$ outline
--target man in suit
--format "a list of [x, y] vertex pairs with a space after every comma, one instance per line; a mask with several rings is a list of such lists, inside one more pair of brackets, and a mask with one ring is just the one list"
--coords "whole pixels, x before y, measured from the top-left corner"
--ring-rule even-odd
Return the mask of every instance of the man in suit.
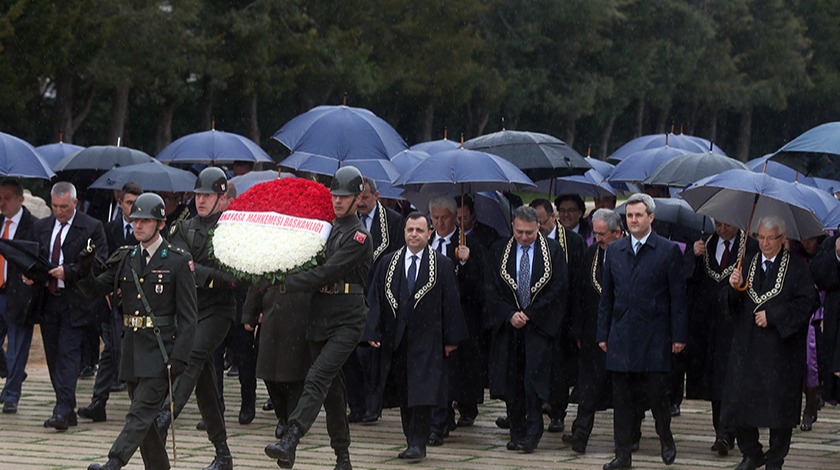
[[614, 415], [614, 434], [616, 457], [604, 466], [605, 470], [630, 468], [632, 460], [633, 435], [639, 408], [644, 399], [652, 411], [660, 441], [662, 461], [668, 466], [675, 461], [676, 447], [670, 427], [671, 420], [669, 394], [672, 353], [679, 353], [684, 349], [687, 338], [687, 304], [682, 252], [676, 244], [656, 234], [651, 228], [655, 215], [655, 203], [649, 195], [635, 193], [626, 202], [626, 221], [631, 236], [610, 244], [607, 250], [604, 270], [596, 340], [602, 350], [606, 352], [606, 369], [612, 372]]
[[550, 370], [554, 362], [555, 346], [566, 311], [569, 288], [565, 255], [559, 244], [539, 233], [536, 209], [523, 205], [514, 211], [513, 238], [495, 243], [488, 275], [492, 276], [487, 285], [487, 307], [493, 337], [491, 357], [490, 396], [505, 400], [510, 426], [510, 439], [507, 449], [531, 453], [536, 449], [543, 433], [542, 403], [549, 401], [551, 382]]
[[56, 267], [48, 271], [51, 278], [46, 284], [36, 287], [43, 292], [44, 299], [41, 310], [41, 331], [49, 373], [56, 397], [56, 402], [51, 417], [45, 421], [44, 426], [63, 431], [77, 424], [76, 410], [76, 386], [81, 358], [81, 345], [86, 328], [92, 321], [91, 301], [83, 297], [76, 284], [79, 277], [79, 254], [89, 241], [96, 247], [96, 255], [103, 259], [107, 258], [107, 246], [103, 227], [101, 222], [76, 210], [78, 202], [75, 186], [68, 182], [58, 182], [52, 187], [51, 198], [52, 216], [36, 221], [33, 227], [33, 238], [40, 243], [40, 255]]
[[407, 447], [397, 457], [407, 460], [422, 460], [426, 455], [426, 446], [431, 427], [432, 408], [446, 406], [445, 395], [444, 360], [468, 334], [461, 310], [452, 262], [445, 256], [427, 247], [431, 232], [431, 224], [429, 218], [417, 211], [408, 215], [405, 227], [405, 246], [382, 260], [375, 273], [369, 297], [371, 304], [364, 336], [371, 346], [379, 350], [378, 359], [377, 395], [383, 398], [386, 406], [399, 406]]
[[[33, 333], [33, 320], [32, 315], [33, 301], [33, 288], [23, 283], [20, 271], [0, 256], [0, 312], [0, 321], [6, 326], [8, 343], [5, 355], [7, 366], [7, 378], [0, 399], [3, 403], [3, 413], [16, 413], [20, 396]], [[24, 201], [23, 188], [19, 180], [7, 179], [0, 182], [0, 224], [3, 239], [31, 240], [33, 225], [37, 219], [22, 205]]]
[[432, 249], [446, 255], [454, 263], [462, 309], [469, 333], [469, 338], [461, 343], [458, 349], [444, 361], [447, 369], [448, 385], [447, 385], [449, 405], [433, 410], [432, 431], [429, 437], [429, 445], [436, 446], [443, 444], [443, 440], [456, 425], [455, 414], [452, 402], [457, 402], [460, 415], [457, 426], [464, 427], [472, 426], [478, 414], [478, 404], [483, 402], [486, 379], [486, 370], [483, 366], [481, 342], [485, 327], [484, 300], [484, 252], [477, 240], [464, 237], [464, 245], [461, 240], [461, 231], [456, 225], [457, 206], [454, 199], [446, 196], [438, 196], [429, 201], [429, 210], [435, 231], [431, 245]]
[[[365, 189], [360, 195], [357, 206], [360, 219], [370, 235], [374, 248], [373, 263], [369, 278], [372, 277], [375, 267], [380, 259], [405, 245], [403, 233], [404, 220], [398, 213], [385, 207], [379, 200], [379, 194], [375, 181], [368, 177], [363, 177]], [[370, 423], [378, 420], [381, 411], [377, 402], [373, 399], [377, 380], [371, 374], [372, 360], [370, 348], [364, 345], [356, 348], [343, 367], [343, 371], [350, 411], [348, 418], [349, 422], [365, 422]]]
[[[93, 389], [92, 400], [89, 406], [78, 408], [78, 415], [96, 422], [102, 422], [106, 420], [106, 405], [112, 390], [118, 390], [122, 387], [119, 378], [120, 346], [122, 327], [122, 310], [120, 304], [121, 297], [112, 295], [107, 298], [107, 309], [101, 319], [100, 328], [102, 339], [104, 346], [99, 360], [99, 364]], [[122, 246], [137, 245], [129, 215], [135, 201], [144, 191], [138, 183], [129, 182], [124, 185], [119, 193], [118, 200], [120, 217], [109, 222], [104, 226], [109, 253], [113, 254]]]
[[[806, 361], [806, 344], [808, 321], [818, 305], [817, 295], [807, 263], [784, 248], [787, 230], [783, 220], [774, 216], [765, 216], [759, 221], [757, 237], [760, 253], [730, 275], [730, 311], [733, 316], [733, 337], [722, 403], [721, 421], [734, 427], [738, 445], [744, 458], [735, 470], [753, 470], [765, 465], [767, 470], [780, 470], [789, 451], [793, 428], [799, 423], [802, 394], [802, 385]], [[758, 428], [770, 428], [769, 447], [765, 453], [760, 443]], [[742, 291], [743, 280], [746, 280], [746, 290]]]
[[196, 294], [192, 263], [189, 254], [165, 242], [160, 232], [164, 227], [164, 203], [158, 195], [150, 193], [137, 198], [129, 213], [138, 244], [122, 247], [110, 257], [108, 270], [95, 278], [90, 272], [91, 254], [80, 254], [81, 276], [78, 285], [83, 292], [91, 298], [100, 297], [118, 289], [122, 291], [124, 335], [120, 365], [120, 378], [127, 382], [131, 402], [123, 429], [109, 451], [107, 464], [91, 464], [87, 470], [117, 470], [126, 465], [139, 447], [146, 469], [165, 470], [170, 468], [164, 440], [153, 425], [160, 404], [170, 390], [171, 382], [186, 369], [194, 336], [196, 319]]
[[588, 221], [584, 216], [586, 207], [582, 198], [576, 194], [565, 194], [557, 196], [555, 200], [559, 221], [567, 230], [572, 231], [582, 236], [587, 246], [591, 245], [594, 241]]
[[710, 400], [712, 405], [712, 420], [715, 433], [715, 439], [711, 449], [724, 457], [735, 445], [735, 429], [720, 421], [721, 404], [733, 331], [733, 325], [728, 315], [729, 277], [741, 257], [748, 262], [758, 251], [758, 244], [743, 231], [723, 221], [715, 220], [715, 233], [706, 240], [698, 240], [686, 254], [687, 288], [689, 303], [689, 339], [685, 352], [687, 368], [686, 394], [688, 398]]

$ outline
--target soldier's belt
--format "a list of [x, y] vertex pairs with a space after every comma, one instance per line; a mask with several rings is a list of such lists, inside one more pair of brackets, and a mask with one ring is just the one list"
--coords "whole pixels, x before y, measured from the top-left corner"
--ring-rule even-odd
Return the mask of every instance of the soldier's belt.
[[156, 322], [149, 316], [145, 316], [123, 315], [123, 322], [125, 327], [138, 329], [151, 328], [158, 326], [170, 326], [174, 324], [174, 316], [156, 317]]
[[320, 292], [326, 294], [364, 294], [364, 290], [363, 286], [359, 284], [343, 283], [337, 283], [321, 287]]

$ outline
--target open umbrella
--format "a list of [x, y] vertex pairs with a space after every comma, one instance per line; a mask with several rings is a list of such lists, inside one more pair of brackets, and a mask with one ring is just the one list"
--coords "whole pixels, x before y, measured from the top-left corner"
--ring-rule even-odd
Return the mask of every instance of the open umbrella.
[[474, 138], [464, 143], [464, 148], [482, 151], [499, 156], [511, 162], [533, 180], [539, 180], [562, 176], [581, 175], [593, 167], [577, 152], [561, 140], [549, 135], [532, 132], [504, 130]]
[[[652, 225], [653, 229], [660, 235], [675, 241], [686, 243], [692, 243], [700, 239], [706, 234], [714, 233], [714, 225], [711, 219], [695, 212], [687, 202], [681, 199], [667, 198], [654, 198], [655, 206], [655, 216]], [[626, 204], [622, 204], [615, 209], [621, 216], [625, 216]]]
[[390, 160], [374, 159], [358, 159], [342, 162], [333, 158], [312, 154], [295, 152], [281, 162], [279, 166], [299, 171], [303, 171], [330, 176], [334, 175], [340, 166], [345, 165], [351, 165], [357, 168], [363, 176], [369, 177], [375, 180], [393, 182], [400, 176], [399, 172]]
[[445, 137], [444, 139], [437, 140], [418, 143], [410, 147], [410, 150], [425, 152], [429, 154], [440, 153], [438, 152], [453, 150], [460, 148], [460, 143], [456, 141], [450, 140]]
[[85, 148], [81, 146], [59, 142], [57, 143], [49, 144], [35, 147], [41, 157], [49, 164], [51, 168], [61, 160], [70, 155]]
[[56, 172], [78, 170], [109, 170], [113, 168], [132, 165], [154, 161], [153, 158], [144, 152], [127, 147], [117, 146], [91, 146], [72, 154], [58, 162], [52, 169]]
[[708, 152], [679, 155], [663, 163], [652, 172], [643, 182], [644, 184], [683, 188], [703, 178], [718, 174], [731, 169], [748, 169], [743, 163], [726, 156], [707, 151]]
[[582, 196], [602, 197], [611, 195], [614, 196], [619, 192], [597, 171], [593, 169], [588, 171], [583, 175], [576, 175], [557, 178], [552, 181], [548, 180], [544, 180], [537, 182], [537, 187], [540, 192], [559, 194], [578, 194]]
[[396, 131], [386, 122], [367, 109], [344, 106], [319, 106], [292, 119], [271, 137], [292, 151], [292, 155], [324, 157], [338, 161], [379, 159], [386, 160], [408, 147]]
[[419, 150], [407, 149], [391, 157], [391, 161], [394, 165], [400, 174], [404, 174], [410, 170], [414, 166], [421, 161], [429, 157], [429, 153]]
[[229, 181], [230, 183], [235, 185], [238, 194], [240, 195], [244, 193], [254, 185], [280, 178], [294, 177], [294, 174], [285, 172], [280, 173], [276, 170], [262, 170], [260, 171], [250, 171], [242, 175], [232, 177]]
[[0, 132], [0, 175], [25, 178], [31, 178], [50, 179], [55, 176], [49, 165], [41, 156], [34, 147], [25, 141], [19, 138], [6, 133]]
[[610, 183], [621, 182], [639, 183], [645, 180], [661, 165], [667, 161], [680, 155], [684, 155], [688, 153], [687, 151], [677, 148], [665, 146], [661, 147], [640, 150], [627, 155], [625, 159], [618, 163], [613, 171], [607, 179]]
[[230, 164], [236, 161], [259, 162], [267, 162], [274, 163], [270, 156], [253, 141], [241, 135], [219, 131], [214, 129], [183, 136], [168, 145], [157, 155], [157, 159], [162, 162], [183, 163], [204, 163], [209, 165]]
[[832, 179], [840, 179], [840, 122], [829, 122], [810, 129], [780, 148], [771, 158], [796, 170], [806, 175]]
[[688, 153], [694, 153], [707, 151], [710, 149], [714, 152], [723, 155], [727, 155], [718, 146], [714, 145], [708, 140], [698, 137], [689, 135], [668, 133], [670, 134], [655, 134], [642, 136], [634, 139], [624, 144], [609, 156], [607, 160], [616, 163], [625, 159], [628, 155], [641, 150], [653, 149], [667, 146], [684, 150]]
[[775, 154], [768, 154], [761, 157], [746, 162], [746, 166], [753, 171], [766, 173], [776, 178], [790, 182], [798, 182], [805, 185], [815, 187], [831, 193], [840, 192], [840, 181], [836, 180], [816, 177], [806, 176], [794, 169], [770, 158]]
[[146, 191], [183, 192], [192, 191], [195, 187], [196, 175], [189, 171], [168, 166], [156, 161], [115, 168], [106, 172], [93, 182], [89, 187], [95, 189], [101, 189], [120, 190], [127, 182], [134, 182], [138, 184]]

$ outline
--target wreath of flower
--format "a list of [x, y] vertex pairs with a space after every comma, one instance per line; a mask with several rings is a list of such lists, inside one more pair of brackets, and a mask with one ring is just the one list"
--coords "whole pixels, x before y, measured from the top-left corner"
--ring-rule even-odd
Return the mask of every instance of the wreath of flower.
[[317, 265], [323, 256], [331, 220], [335, 217], [329, 191], [326, 187], [314, 181], [301, 178], [282, 178], [258, 184], [233, 200], [221, 217], [211, 236], [210, 253], [220, 265], [241, 280], [256, 284], [265, 279], [271, 282], [280, 282], [288, 275], [308, 269]]

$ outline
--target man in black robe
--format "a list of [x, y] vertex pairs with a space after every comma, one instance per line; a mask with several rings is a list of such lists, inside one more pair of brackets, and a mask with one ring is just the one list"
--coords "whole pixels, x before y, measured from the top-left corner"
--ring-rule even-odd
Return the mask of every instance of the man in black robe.
[[[735, 470], [753, 470], [766, 464], [767, 470], [781, 469], [790, 446], [792, 430], [799, 423], [804, 369], [806, 362], [806, 339], [808, 322], [817, 304], [816, 290], [807, 263], [784, 249], [787, 231], [784, 221], [774, 215], [760, 219], [757, 238], [761, 252], [742, 265], [742, 271], [735, 270], [730, 277], [730, 311], [734, 317], [734, 329], [722, 405], [722, 422], [735, 427], [737, 440], [744, 459]], [[769, 448], [765, 453], [759, 441], [758, 427], [770, 428]], [[740, 292], [743, 279], [747, 282], [746, 291]]]
[[536, 209], [526, 206], [515, 209], [512, 238], [495, 244], [488, 273], [491, 277], [487, 286], [487, 305], [493, 337], [491, 356], [490, 392], [492, 397], [505, 400], [510, 426], [510, 439], [506, 448], [529, 453], [535, 451], [543, 432], [542, 403], [548, 401], [551, 387], [551, 377], [548, 373], [554, 361], [555, 346], [566, 311], [569, 285], [565, 254], [558, 244], [539, 233]]
[[405, 247], [384, 258], [373, 278], [369, 297], [371, 306], [363, 339], [379, 351], [377, 395], [383, 398], [385, 406], [399, 405], [407, 447], [398, 457], [407, 460], [422, 460], [426, 454], [426, 444], [431, 431], [432, 409], [446, 406], [444, 360], [468, 335], [461, 308], [452, 262], [445, 256], [427, 247], [431, 231], [430, 219], [418, 212], [409, 214], [405, 227]]

